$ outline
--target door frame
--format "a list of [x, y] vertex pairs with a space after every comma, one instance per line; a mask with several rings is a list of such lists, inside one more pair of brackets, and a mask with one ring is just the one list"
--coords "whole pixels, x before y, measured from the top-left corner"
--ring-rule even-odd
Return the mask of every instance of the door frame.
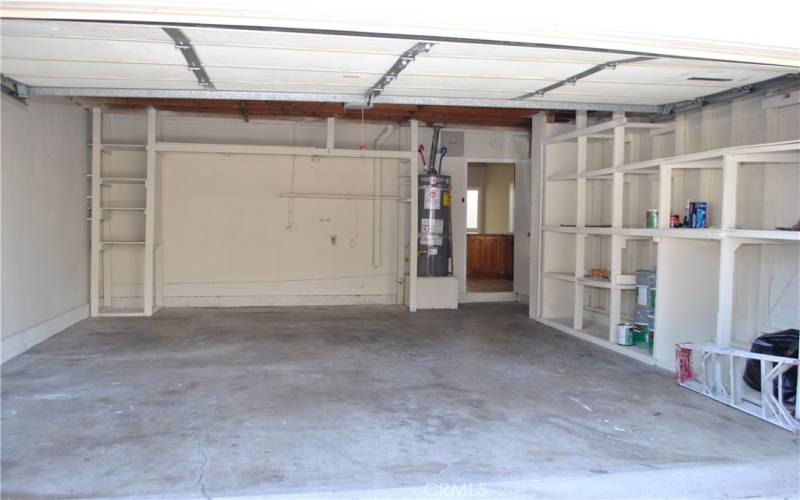
[[[513, 290], [509, 292], [470, 292], [467, 287], [467, 249], [466, 212], [466, 203], [462, 203], [458, 205], [463, 212], [460, 217], [464, 222], [463, 226], [453, 229], [454, 237], [457, 231], [460, 238], [460, 248], [461, 252], [464, 257], [458, 266], [459, 275], [463, 276], [464, 284], [464, 293], [459, 292], [458, 303], [487, 302], [500, 302], [517, 301], [516, 294]], [[495, 158], [463, 157], [463, 163], [464, 174], [460, 188], [462, 192], [466, 194], [468, 188], [469, 166], [470, 163], [504, 163], [512, 165], [515, 170], [514, 183], [515, 181], [515, 197], [518, 189], [516, 174], [516, 169], [520, 161], [525, 161], [528, 159], [512, 158]], [[515, 251], [514, 259], [516, 260], [517, 256]], [[457, 270], [454, 262], [454, 272]]]

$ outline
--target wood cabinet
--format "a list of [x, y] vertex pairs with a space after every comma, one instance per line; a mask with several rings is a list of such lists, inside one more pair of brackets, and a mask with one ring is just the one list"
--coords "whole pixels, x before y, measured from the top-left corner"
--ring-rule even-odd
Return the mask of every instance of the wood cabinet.
[[467, 271], [467, 278], [486, 278], [513, 279], [513, 258], [514, 246], [513, 242], [514, 236], [510, 234], [467, 234], [467, 241], [468, 248]]

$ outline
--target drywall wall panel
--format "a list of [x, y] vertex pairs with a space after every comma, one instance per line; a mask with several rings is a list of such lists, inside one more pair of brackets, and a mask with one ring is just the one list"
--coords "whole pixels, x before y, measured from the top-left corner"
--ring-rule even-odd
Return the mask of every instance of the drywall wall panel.
[[[168, 306], [173, 298], [208, 297], [245, 297], [342, 295], [383, 297], [383, 301], [395, 302], [396, 231], [392, 230], [397, 219], [398, 201], [384, 200], [381, 218], [373, 225], [373, 204], [371, 200], [293, 198], [281, 197], [288, 193], [372, 194], [376, 166], [372, 160], [298, 157], [269, 157], [249, 155], [162, 154], [160, 167], [162, 238], [164, 261], [164, 294]], [[400, 162], [383, 161], [383, 193], [392, 193], [400, 171]], [[373, 244], [373, 228], [380, 230], [380, 245]], [[381, 252], [373, 262], [373, 251]]]
[[[403, 288], [397, 279], [405, 274], [408, 263], [400, 254], [406, 252], [408, 204], [393, 201], [284, 198], [281, 193], [359, 194], [408, 197], [407, 163], [394, 160], [345, 159], [280, 156], [160, 153], [157, 233], [164, 264], [156, 280], [163, 283], [165, 306], [219, 305], [395, 303]], [[251, 120], [160, 112], [156, 131], [160, 141], [325, 147], [326, 121], [317, 119]], [[408, 149], [409, 126], [336, 121], [335, 144], [337, 148], [358, 149], [363, 140], [369, 149]], [[527, 133], [493, 129], [464, 129], [466, 150], [469, 146], [476, 161], [527, 158]], [[116, 306], [133, 305], [141, 293], [141, 264], [118, 252], [111, 267]], [[104, 118], [104, 141], [127, 144], [144, 142], [145, 122], [142, 113], [113, 113]], [[453, 176], [453, 228], [462, 228], [467, 171], [465, 157], [446, 156], [442, 173]], [[104, 156], [104, 168], [113, 173], [135, 172], [143, 166], [138, 152], [114, 151]], [[454, 230], [454, 267], [461, 291], [465, 290], [465, 232]], [[120, 189], [105, 192], [108, 203], [137, 203], [136, 195]], [[421, 127], [418, 141], [430, 149], [431, 128]], [[114, 229], [135, 231], [135, 219], [119, 220]], [[375, 142], [383, 134], [382, 146]]]
[[70, 102], [60, 99], [31, 99], [25, 106], [4, 95], [2, 101], [2, 359], [7, 360], [88, 315], [88, 223], [85, 219], [86, 196], [88, 185], [85, 175], [88, 161], [86, 112]]
[[509, 200], [512, 186], [514, 182], [515, 164], [511, 163], [470, 163], [468, 167], [468, 188], [479, 190], [478, 232], [485, 234], [504, 234], [509, 232], [509, 210], [511, 206]]

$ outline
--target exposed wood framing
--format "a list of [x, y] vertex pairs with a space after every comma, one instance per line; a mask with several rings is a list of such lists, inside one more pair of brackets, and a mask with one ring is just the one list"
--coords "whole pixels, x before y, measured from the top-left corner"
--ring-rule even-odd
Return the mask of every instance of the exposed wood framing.
[[[72, 99], [85, 107], [100, 106], [108, 110], [140, 110], [153, 107], [161, 111], [167, 111], [241, 117], [246, 119], [288, 117], [339, 118], [349, 120], [361, 120], [361, 109], [346, 108], [343, 103], [325, 102], [305, 102], [205, 99], [102, 98], [88, 98], [82, 97]], [[372, 121], [404, 123], [413, 118], [423, 123], [443, 123], [454, 125], [491, 126], [529, 129], [530, 117], [539, 111], [535, 109], [522, 109], [394, 104], [376, 104], [364, 112], [365, 120]]]

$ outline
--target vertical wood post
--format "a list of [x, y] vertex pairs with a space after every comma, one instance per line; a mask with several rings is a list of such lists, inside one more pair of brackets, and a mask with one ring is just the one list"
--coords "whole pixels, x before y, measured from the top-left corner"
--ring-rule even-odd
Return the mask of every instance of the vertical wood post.
[[[101, 241], [101, 219], [102, 215], [100, 210], [101, 200], [102, 124], [102, 108], [92, 108], [92, 161], [91, 165], [92, 171], [91, 193], [92, 199], [91, 221], [90, 298], [90, 311], [92, 316], [98, 316], [100, 307], [101, 259], [102, 246]], [[104, 292], [110, 296], [110, 289]]]
[[153, 314], [154, 306], [155, 278], [154, 266], [155, 252], [155, 244], [154, 239], [155, 235], [156, 203], [156, 186], [157, 182], [156, 165], [156, 110], [151, 107], [147, 113], [146, 179], [145, 183], [146, 191], [144, 265], [144, 313], [147, 317]]
[[[611, 236], [610, 271], [610, 279], [611, 283], [609, 307], [609, 341], [614, 343], [616, 334], [616, 327], [620, 320], [621, 314], [621, 292], [617, 284], [619, 276], [622, 272], [622, 261], [621, 254], [625, 244], [624, 236]], [[622, 228], [623, 222], [624, 173], [615, 171], [612, 175], [612, 228]], [[617, 167], [624, 164], [625, 142], [625, 124], [613, 128], [613, 149], [612, 166]], [[621, 112], [614, 112], [611, 119], [622, 119], [626, 116]]]
[[[409, 310], [414, 313], [417, 309], [417, 264], [418, 242], [418, 156], [413, 154], [409, 163], [410, 187], [410, 200], [409, 249]], [[419, 122], [411, 119], [410, 150], [415, 153], [419, 142], [419, 133], [418, 128]]]
[[[577, 154], [576, 207], [575, 263], [574, 268], [575, 281], [574, 290], [573, 327], [578, 330], [583, 329], [583, 319], [585, 287], [578, 280], [584, 276], [585, 259], [586, 235], [581, 233], [586, 224], [586, 209], [587, 179], [580, 176], [588, 169], [588, 139], [585, 135], [577, 138]], [[576, 131], [587, 127], [588, 123], [586, 110], [576, 112]]]
[[736, 204], [738, 185], [738, 166], [735, 156], [731, 155], [723, 155], [723, 183], [722, 202], [721, 225], [722, 229], [735, 229], [736, 221]]

